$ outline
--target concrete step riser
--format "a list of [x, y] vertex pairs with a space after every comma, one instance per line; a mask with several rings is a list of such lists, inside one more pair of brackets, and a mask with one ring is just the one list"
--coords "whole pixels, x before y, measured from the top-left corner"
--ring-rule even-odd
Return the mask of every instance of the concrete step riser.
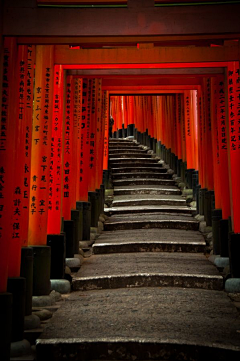
[[127, 210], [121, 209], [121, 210], [116, 208], [116, 209], [108, 211], [105, 211], [105, 214], [109, 216], [116, 215], [120, 215], [129, 214], [130, 211], [132, 215], [133, 214], [139, 213], [141, 216], [141, 214], [156, 213], [163, 213], [183, 215], [192, 215], [194, 212], [194, 210], [190, 208], [180, 208], [176, 209], [172, 208], [168, 208], [164, 207], [163, 210], [157, 207], [154, 209], [155, 208], [145, 209], [140, 209], [142, 208], [136, 209], [132, 208], [131, 211], [128, 208]]
[[148, 163], [157, 164], [158, 160], [154, 158], [143, 158], [145, 157], [137, 158], [133, 157], [133, 158], [128, 157], [128, 158], [118, 158], [113, 157], [115, 158], [109, 158], [109, 160], [110, 164], [115, 163], [122, 164], [132, 162], [132, 166], [134, 163], [138, 163], [145, 164], [143, 163], [150, 164]]
[[215, 346], [192, 345], [187, 343], [180, 343], [168, 341], [157, 341], [151, 342], [144, 340], [132, 340], [126, 339], [125, 341], [121, 339], [117, 340], [111, 340], [107, 341], [101, 340], [88, 340], [84, 342], [82, 339], [67, 340], [67, 342], [62, 341], [54, 340], [40, 340], [37, 344], [38, 361], [45, 361], [47, 356], [47, 360], [56, 361], [66, 361], [66, 355], [73, 355], [74, 353], [75, 360], [82, 361], [91, 360], [96, 361], [100, 360], [104, 361], [109, 360], [131, 360], [133, 355], [135, 360], [141, 360], [145, 361], [150, 360], [178, 360], [180, 355], [184, 356], [180, 360], [193, 361], [208, 360], [235, 361], [239, 361], [239, 351]]
[[163, 243], [155, 243], [148, 242], [144, 243], [135, 244], [137, 243], [122, 244], [118, 244], [114, 245], [112, 244], [96, 245], [98, 244], [93, 245], [93, 254], [103, 254], [122, 253], [145, 252], [176, 252], [199, 253], [204, 253], [206, 247], [203, 245], [189, 244], [185, 244], [177, 243], [179, 244]]
[[199, 226], [198, 222], [174, 221], [175, 222], [167, 221], [132, 221], [128, 223], [127, 222], [121, 223], [122, 222], [111, 223], [107, 223], [107, 221], [104, 225], [104, 230], [107, 231], [121, 230], [142, 229], [158, 228], [161, 229], [172, 229], [193, 230], [198, 230]]
[[138, 206], [149, 205], [149, 204], [153, 205], [157, 205], [162, 206], [160, 205], [177, 206], [184, 206], [186, 205], [186, 201], [184, 199], [183, 201], [179, 200], [155, 199], [148, 200], [150, 199], [142, 199], [138, 200], [134, 200], [118, 201], [113, 201], [112, 206], [112, 207], [127, 206], [129, 207], [134, 206]]
[[112, 174], [112, 178], [115, 180], [120, 179], [139, 178], [149, 178], [168, 179], [172, 179], [172, 175], [167, 173], [153, 173], [155, 174], [147, 173], [124, 173], [120, 174]]
[[146, 173], [150, 172], [159, 173], [166, 173], [167, 171], [167, 169], [160, 166], [152, 167], [138, 167], [132, 166], [134, 167], [129, 167], [111, 168], [111, 170], [112, 174], [127, 173], [132, 173], [130, 172], [137, 173]]
[[191, 276], [180, 275], [158, 274], [154, 275], [144, 274], [137, 274], [135, 275], [128, 275], [105, 277], [105, 276], [93, 278], [85, 278], [79, 279], [75, 278], [73, 281], [73, 290], [78, 291], [76, 290], [89, 291], [103, 289], [115, 289], [119, 288], [142, 287], [172, 287], [195, 288], [205, 289], [212, 290], [223, 290], [223, 281], [221, 278], [217, 277], [190, 275]]
[[115, 168], [116, 169], [138, 167], [137, 168], [143, 167], [141, 168], [153, 168], [157, 169], [158, 168], [162, 168], [162, 164], [149, 162], [148, 163], [140, 161], [135, 161], [134, 163], [132, 162], [121, 163], [115, 162], [110, 162], [110, 167], [111, 169]]
[[115, 158], [117, 156], [118, 158], [122, 158], [126, 159], [131, 158], [144, 158], [148, 159], [153, 157], [149, 154], [141, 154], [135, 153], [129, 154], [131, 153], [127, 154], [116, 153], [114, 153], [109, 154], [109, 156], [110, 160], [111, 158]]
[[176, 183], [171, 179], [165, 179], [167, 180], [161, 179], [154, 179], [148, 178], [150, 179], [146, 179], [142, 180], [140, 179], [130, 180], [132, 179], [124, 180], [117, 180], [113, 181], [114, 185], [116, 186], [119, 185], [117, 186], [133, 185], [131, 186], [138, 185], [173, 185]]
[[119, 191], [114, 190], [114, 194], [115, 196], [126, 195], [137, 195], [142, 194], [147, 195], [145, 194], [152, 195], [180, 195], [181, 193], [181, 191], [161, 190], [157, 190], [139, 189], [141, 190], [135, 189], [137, 190], [117, 190]]

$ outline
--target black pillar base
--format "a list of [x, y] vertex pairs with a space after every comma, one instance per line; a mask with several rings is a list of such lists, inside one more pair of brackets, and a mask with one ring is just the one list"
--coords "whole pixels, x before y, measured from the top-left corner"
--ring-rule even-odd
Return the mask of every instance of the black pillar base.
[[109, 170], [103, 170], [103, 182], [105, 189], [109, 189], [110, 185], [109, 184]]
[[117, 138], [122, 138], [122, 129], [118, 129], [117, 132]]
[[[65, 269], [66, 247], [66, 241], [65, 234], [63, 233], [61, 234], [48, 234], [47, 237], [47, 245], [51, 247], [51, 269], [50, 278], [53, 279], [63, 279], [65, 274]], [[64, 221], [64, 228], [68, 228], [66, 226], [66, 222], [72, 222], [70, 221]]]
[[90, 240], [90, 236], [91, 218], [91, 203], [89, 202], [82, 202], [83, 204], [83, 240]]
[[223, 257], [229, 257], [229, 240], [228, 242], [229, 234], [229, 221], [224, 219], [221, 219], [220, 222], [219, 234], [220, 244], [220, 256]]
[[125, 138], [127, 137], [127, 128], [123, 128], [122, 131], [122, 137]]
[[214, 191], [210, 190], [210, 191], [205, 192], [204, 205], [204, 217], [206, 222], [206, 226], [212, 226], [212, 219], [211, 214], [212, 216], [212, 211], [214, 208]]
[[240, 278], [240, 233], [233, 233], [233, 232], [229, 234], [229, 257], [230, 269], [231, 277], [234, 278]]
[[49, 295], [51, 289], [50, 286], [50, 281], [51, 259], [51, 247], [47, 246], [32, 246], [33, 250], [33, 257], [34, 255], [33, 262], [33, 296]]
[[135, 125], [133, 124], [129, 124], [127, 128], [127, 136], [134, 136], [134, 129]]
[[204, 215], [204, 203], [205, 193], [207, 192], [207, 188], [200, 188], [199, 191], [199, 213], [200, 215]]
[[182, 159], [178, 159], [177, 166], [177, 176], [180, 177], [181, 177], [181, 171], [182, 163]]
[[198, 179], [198, 171], [195, 170], [192, 175], [192, 182], [193, 196], [193, 200], [196, 201], [197, 201], [197, 195]]
[[191, 189], [193, 188], [192, 180], [193, 174], [195, 170], [196, 169], [186, 169], [186, 183], [188, 188]]
[[157, 141], [154, 137], [153, 139], [153, 151], [156, 155], [156, 151]]
[[74, 237], [73, 252], [74, 254], [78, 254], [79, 252], [79, 242], [82, 241], [83, 223], [83, 212], [82, 210], [74, 209], [75, 210], [71, 210], [71, 219], [74, 223]]
[[8, 278], [7, 291], [12, 294], [13, 303], [12, 304], [12, 315], [11, 338], [11, 342], [23, 341], [24, 331], [24, 327], [25, 305], [26, 286], [26, 282], [25, 278], [21, 277], [15, 277], [13, 278]]
[[91, 204], [91, 227], [97, 227], [98, 225], [98, 218], [99, 220], [98, 212], [98, 208], [99, 196], [98, 192], [94, 191], [96, 192], [90, 191], [92, 192], [88, 192], [88, 195], [89, 201]]
[[64, 226], [64, 230], [66, 241], [66, 247], [65, 256], [66, 258], [70, 258], [74, 257], [75, 241], [75, 236], [74, 221], [72, 220], [64, 220], [63, 222]]
[[32, 313], [32, 305], [33, 285], [33, 248], [31, 247], [22, 247], [21, 252], [21, 265], [20, 276], [26, 279], [26, 290], [25, 311], [25, 316], [31, 315]]
[[220, 239], [220, 223], [222, 216], [222, 210], [220, 209], [215, 209], [213, 210], [212, 211], [212, 229], [213, 247], [213, 254], [216, 255], [220, 255], [221, 250]]
[[12, 323], [12, 316], [13, 298], [12, 294], [8, 293], [0, 293], [0, 321], [1, 319], [0, 326], [0, 350], [1, 360], [4, 361], [9, 361], [10, 359], [11, 336], [11, 331], [12, 331], [11, 327]]
[[196, 204], [197, 202], [196, 207], [197, 214], [201, 213], [200, 212], [200, 206], [199, 201], [200, 203], [199, 199], [199, 195], [201, 187], [201, 186], [199, 183], [196, 187]]
[[100, 214], [103, 214], [104, 212], [105, 195], [105, 186], [106, 185], [102, 184], [100, 186], [101, 193], [101, 197], [100, 210]]

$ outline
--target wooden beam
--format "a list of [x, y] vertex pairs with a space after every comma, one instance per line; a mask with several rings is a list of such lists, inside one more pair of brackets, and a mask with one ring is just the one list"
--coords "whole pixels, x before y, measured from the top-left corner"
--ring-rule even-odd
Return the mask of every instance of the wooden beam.
[[196, 44], [197, 45], [206, 42], [214, 44], [220, 42], [223, 44], [224, 40], [233, 39], [240, 39], [240, 33], [231, 34], [223, 33], [211, 35], [202, 34], [186, 35], [166, 35], [138, 36], [86, 36], [88, 37], [80, 36], [60, 36], [62, 37], [54, 36], [19, 36], [17, 39], [17, 43], [21, 45], [33, 44], [40, 45], [70, 45], [83, 47], [112, 46], [135, 46], [139, 43], [146, 43], [144, 42], [153, 43], [156, 45], [161, 45], [175, 43], [186, 45]]
[[235, 46], [213, 47], [161, 47], [146, 49], [127, 48], [115, 49], [71, 49], [67, 46], [59, 45], [55, 46], [55, 64], [66, 64], [70, 65], [77, 64], [142, 64], [160, 63], [158, 64], [167, 63], [187, 63], [210, 62], [227, 62], [237, 60], [239, 60], [239, 47], [237, 42]]

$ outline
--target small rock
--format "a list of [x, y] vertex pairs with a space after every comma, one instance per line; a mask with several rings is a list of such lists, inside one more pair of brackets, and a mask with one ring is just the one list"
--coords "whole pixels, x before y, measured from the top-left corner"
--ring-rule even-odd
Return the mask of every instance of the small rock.
[[100, 215], [99, 220], [100, 222], [104, 223], [105, 222], [105, 218], [101, 216]]
[[98, 231], [100, 228], [100, 231], [103, 231], [104, 227], [103, 223], [100, 221], [98, 221]]
[[71, 275], [71, 269], [67, 266], [65, 266], [65, 274], [67, 274]]
[[61, 294], [58, 292], [54, 290], [52, 290], [50, 294], [50, 297], [55, 301], [53, 302], [57, 302], [62, 300]]
[[240, 302], [240, 293], [229, 293], [228, 295], [232, 301], [239, 302]]
[[53, 279], [55, 280], [50, 280], [51, 284], [51, 289], [56, 291], [62, 294], [66, 294], [71, 292], [71, 285], [69, 281], [64, 279], [58, 279], [60, 280]]
[[217, 265], [215, 266], [219, 268], [223, 268], [229, 265], [229, 258], [227, 257], [219, 257], [215, 259], [214, 264]]
[[189, 195], [193, 195], [193, 189], [185, 189], [182, 191], [182, 195], [185, 196]]
[[90, 233], [90, 240], [93, 241], [94, 241], [98, 238], [96, 233]]
[[33, 311], [33, 314], [29, 315], [24, 317], [24, 330], [28, 330], [35, 329], [40, 327], [40, 319]]
[[84, 259], [83, 255], [79, 254], [74, 254], [74, 258], [78, 258], [80, 262], [81, 267], [84, 261]]
[[10, 356], [13, 357], [18, 357], [27, 355], [31, 354], [31, 346], [29, 342], [25, 339], [21, 341], [13, 342], [11, 343], [11, 347]]
[[211, 239], [212, 237], [212, 232], [211, 232], [207, 234], [207, 239]]
[[90, 232], [93, 233], [97, 233], [98, 230], [97, 227], [90, 227]]
[[55, 302], [55, 301], [52, 297], [45, 295], [47, 296], [33, 296], [32, 299], [32, 306], [35, 307], [44, 307], [53, 305]]
[[206, 231], [206, 222], [205, 221], [201, 221], [199, 224], [199, 231], [203, 233], [207, 232]]
[[39, 318], [39, 320], [43, 321], [51, 318], [52, 316], [52, 312], [48, 310], [44, 309], [41, 310], [33, 312], [34, 315]]
[[190, 204], [190, 207], [195, 208], [196, 208], [196, 201], [192, 201]]
[[88, 247], [92, 244], [91, 243], [90, 241], [80, 241], [79, 243], [79, 247], [84, 249], [85, 248], [90, 248]]
[[225, 291], [231, 293], [240, 293], [240, 278], [230, 278], [226, 280], [225, 285]]
[[70, 269], [80, 267], [80, 260], [77, 258], [66, 258], [65, 260], [66, 264]]
[[169, 168], [167, 171], [167, 174], [174, 174], [174, 170], [173, 170]]

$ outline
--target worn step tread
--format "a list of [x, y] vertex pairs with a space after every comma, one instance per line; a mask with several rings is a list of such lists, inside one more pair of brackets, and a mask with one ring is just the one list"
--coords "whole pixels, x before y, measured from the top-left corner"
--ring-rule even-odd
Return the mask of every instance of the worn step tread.
[[121, 179], [113, 180], [114, 188], [117, 186], [130, 185], [174, 185], [176, 184], [174, 180], [172, 179], [168, 179], [150, 178], [130, 178], [126, 179]]
[[175, 187], [171, 187], [162, 185], [158, 186], [157, 185], [153, 186], [145, 185], [138, 185], [134, 186], [126, 186], [118, 187], [114, 188], [114, 196], [122, 195], [126, 195], [147, 194], [166, 194], [164, 195], [176, 194], [180, 195], [181, 194], [181, 190], [179, 188]]
[[212, 289], [222, 289], [223, 285], [223, 280], [216, 268], [204, 255], [196, 253], [190, 253], [154, 252], [150, 253], [140, 252], [135, 253], [119, 253], [95, 255], [85, 261], [81, 268], [76, 274], [73, 279], [73, 290], [84, 289], [119, 288], [123, 287], [166, 286], [186, 287]]
[[144, 230], [140, 229], [141, 230], [126, 230], [103, 232], [93, 245], [93, 252], [96, 254], [123, 252], [190, 252], [204, 252], [206, 245], [205, 239], [199, 231], [173, 230], [161, 229], [161, 232], [157, 229], [152, 229]]
[[113, 206], [109, 208], [105, 208], [104, 211], [107, 215], [114, 215], [116, 214], [121, 215], [134, 213], [138, 213], [138, 219], [141, 213], [145, 214], [146, 216], [146, 213], [161, 212], [161, 213], [170, 214], [175, 213], [175, 215], [185, 214], [189, 214], [192, 215], [196, 210], [196, 208], [185, 206], [177, 206], [171, 205], [173, 206], [165, 205], [133, 205], [129, 206]]
[[133, 172], [116, 173], [112, 173], [112, 177], [114, 180], [121, 179], [141, 178], [151, 178], [156, 179], [154, 178], [163, 179], [172, 179], [172, 175], [166, 172], [167, 171], [153, 172], [135, 172], [131, 171]]

